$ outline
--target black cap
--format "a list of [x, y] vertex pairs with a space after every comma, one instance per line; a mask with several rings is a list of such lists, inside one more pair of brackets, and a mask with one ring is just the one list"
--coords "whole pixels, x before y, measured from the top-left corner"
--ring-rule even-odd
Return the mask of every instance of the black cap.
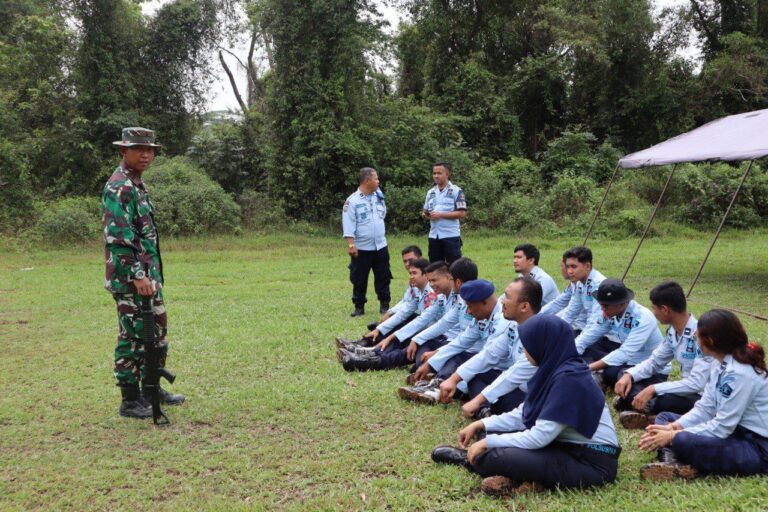
[[608, 305], [613, 305], [626, 303], [632, 300], [635, 295], [633, 291], [627, 288], [621, 280], [615, 279], [606, 279], [601, 282], [595, 295], [596, 300], [601, 304]]

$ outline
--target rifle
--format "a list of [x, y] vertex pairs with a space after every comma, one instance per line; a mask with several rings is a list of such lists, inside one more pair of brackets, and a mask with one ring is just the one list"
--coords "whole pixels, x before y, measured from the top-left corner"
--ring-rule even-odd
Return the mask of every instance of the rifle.
[[159, 367], [160, 352], [156, 344], [155, 333], [155, 316], [152, 307], [152, 297], [142, 297], [142, 304], [141, 308], [143, 321], [143, 341], [145, 352], [145, 377], [143, 385], [143, 389], [152, 406], [154, 425], [170, 425], [170, 421], [160, 406], [159, 388], [161, 376], [172, 384], [176, 377], [174, 373], [164, 368]]

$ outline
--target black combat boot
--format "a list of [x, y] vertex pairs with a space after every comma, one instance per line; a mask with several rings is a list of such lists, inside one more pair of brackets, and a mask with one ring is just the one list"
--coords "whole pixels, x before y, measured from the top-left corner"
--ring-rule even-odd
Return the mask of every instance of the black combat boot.
[[365, 314], [364, 310], [364, 306], [362, 304], [360, 305], [355, 305], [355, 309], [352, 314], [351, 312], [351, 317], [363, 316]]
[[390, 306], [389, 302], [380, 301], [380, 314], [384, 314], [388, 312]]
[[121, 386], [122, 400], [119, 412], [119, 416], [143, 419], [152, 417], [152, 407], [142, 400], [140, 394], [138, 385], [125, 385]]
[[349, 372], [354, 371], [362, 371], [382, 369], [381, 357], [371, 351], [370, 353], [365, 353], [366, 351], [359, 353], [355, 353], [341, 348], [337, 350], [337, 359], [341, 362], [344, 369]]
[[169, 392], [161, 387], [159, 387], [158, 391], [161, 403], [173, 406], [174, 405], [181, 405], [185, 400], [185, 396], [182, 394], [173, 394]]

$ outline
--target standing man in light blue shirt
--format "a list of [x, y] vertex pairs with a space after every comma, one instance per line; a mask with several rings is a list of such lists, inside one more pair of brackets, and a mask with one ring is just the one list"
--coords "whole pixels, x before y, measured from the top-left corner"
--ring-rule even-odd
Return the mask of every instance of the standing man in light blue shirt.
[[427, 192], [422, 216], [430, 221], [429, 244], [429, 258], [431, 262], [445, 260], [450, 264], [462, 256], [461, 251], [462, 243], [460, 233], [460, 219], [465, 218], [467, 207], [465, 195], [462, 189], [449, 182], [451, 167], [448, 162], [438, 162], [433, 165], [432, 174], [435, 186]]
[[559, 290], [554, 280], [544, 271], [538, 266], [540, 257], [540, 251], [532, 244], [525, 243], [516, 246], [513, 252], [513, 262], [514, 270], [522, 277], [530, 277], [539, 283], [542, 288], [543, 295], [542, 300], [542, 306], [543, 306], [557, 299], [559, 295]]
[[379, 187], [379, 180], [376, 169], [365, 167], [359, 171], [359, 188], [345, 200], [342, 214], [343, 236], [347, 244], [347, 251], [351, 258], [349, 269], [353, 289], [352, 300], [356, 308], [351, 316], [363, 316], [369, 273], [373, 269], [375, 290], [380, 302], [380, 313], [387, 313], [391, 297], [389, 285], [392, 278], [390, 268], [384, 221], [387, 212], [384, 196]]

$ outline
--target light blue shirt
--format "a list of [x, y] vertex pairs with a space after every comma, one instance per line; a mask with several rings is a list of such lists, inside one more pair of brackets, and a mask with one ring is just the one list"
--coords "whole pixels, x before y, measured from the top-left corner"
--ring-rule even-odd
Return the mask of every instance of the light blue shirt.
[[[423, 210], [431, 211], [446, 212], [450, 212], [467, 209], [465, 194], [462, 189], [454, 185], [449, 181], [446, 186], [442, 191], [436, 185], [427, 192]], [[460, 223], [459, 219], [438, 219], [430, 221], [430, 227], [429, 238], [438, 239], [460, 237]]]
[[418, 316], [403, 327], [394, 332], [396, 337], [400, 342], [406, 340], [438, 321], [444, 315], [447, 310], [447, 298], [442, 294], [435, 295], [433, 291], [426, 300], [424, 309]]
[[387, 246], [384, 221], [387, 211], [383, 194], [380, 189], [370, 195], [366, 195], [358, 188], [356, 192], [349, 196], [344, 204], [342, 214], [343, 238], [353, 238], [356, 246], [359, 250], [376, 251]]
[[393, 315], [399, 310], [406, 306], [410, 296], [412, 286], [408, 285], [405, 291], [402, 299], [396, 304], [389, 309], [388, 312], [391, 315]]
[[[529, 276], [539, 283], [542, 288], [542, 306], [544, 306], [558, 298], [559, 294], [559, 290], [554, 280], [544, 271], [536, 265], [529, 274]], [[524, 274], [520, 274], [521, 277]]]
[[565, 316], [559, 314], [564, 312], [565, 308], [567, 307], [572, 297], [575, 286], [573, 283], [569, 283], [566, 287], [563, 292], [559, 294], [556, 298], [542, 307], [540, 314], [548, 314], [557, 315], [561, 317]]
[[[487, 433], [486, 440], [488, 449], [495, 448], [515, 447], [532, 450], [546, 447], [555, 441], [578, 444], [600, 444], [618, 447], [619, 443], [615, 428], [608, 407], [604, 406], [598, 427], [592, 438], [586, 438], [567, 425], [548, 420], [537, 420], [531, 429], [527, 429], [522, 420], [523, 403], [514, 410], [503, 414], [482, 419]], [[490, 432], [507, 432], [499, 434]]]
[[751, 365], [739, 363], [730, 355], [726, 355], [721, 364], [716, 360], [711, 366], [709, 379], [702, 397], [687, 414], [677, 420], [686, 432], [723, 439], [731, 436], [738, 425], [762, 437], [768, 437], [768, 380], [765, 375], [756, 373]]
[[674, 358], [680, 363], [682, 372], [682, 380], [663, 382], [653, 385], [657, 395], [676, 393], [681, 394], [702, 394], [707, 383], [713, 358], [703, 354], [696, 340], [697, 321], [694, 315], [690, 315], [682, 333], [678, 334], [670, 324], [663, 342], [653, 351], [652, 356], [634, 367], [627, 370], [635, 382], [648, 378], [657, 373], [661, 373]]
[[583, 326], [589, 326], [594, 324], [598, 319], [602, 317], [602, 311], [598, 302], [594, 299], [593, 295], [597, 290], [599, 286], [605, 278], [601, 273], [594, 269], [592, 269], [585, 282], [577, 281], [570, 301], [564, 313], [563, 319], [575, 329], [586, 327], [577, 327], [582, 318], [584, 322]]
[[429, 366], [433, 368], [435, 371], [439, 371], [450, 358], [462, 352], [477, 353], [482, 349], [490, 335], [493, 334], [493, 327], [496, 320], [501, 314], [501, 305], [497, 302], [492, 313], [488, 319], [478, 320], [474, 319], [466, 312], [464, 313], [472, 319], [470, 324], [461, 334], [439, 349], [428, 361]]
[[[636, 365], [649, 358], [662, 341], [662, 336], [655, 318], [652, 312], [631, 299], [621, 317], [613, 317], [607, 318], [601, 314], [599, 318], [593, 323], [588, 325], [576, 339], [576, 349], [579, 354], [583, 354], [585, 349], [597, 341], [603, 336], [611, 336], [621, 344], [620, 347], [603, 357], [602, 361], [609, 366]], [[667, 364], [659, 373], [666, 374], [671, 373], [671, 365]]]
[[[431, 303], [430, 295], [432, 290], [428, 283], [422, 291], [415, 287], [411, 287], [411, 293], [403, 307], [392, 316], [377, 326], [377, 328], [381, 334], [386, 336], [389, 333], [396, 327], [407, 320], [412, 315], [420, 315]], [[435, 296], [433, 293], [432, 300]]]
[[[508, 346], [511, 348], [509, 354], [513, 359], [509, 367], [503, 372], [489, 385], [481, 393], [489, 403], [495, 403], [500, 397], [513, 391], [518, 388], [527, 393], [527, 383], [533, 376], [536, 372], [537, 368], [531, 365], [525, 356], [523, 349], [522, 343], [519, 336], [515, 336], [515, 340], [508, 339]], [[511, 322], [508, 332], [508, 336], [512, 332]]]
[[518, 326], [517, 322], [504, 320], [503, 324], [497, 321], [497, 329], [495, 334], [489, 338], [482, 350], [460, 366], [456, 372], [464, 382], [468, 382], [477, 375], [493, 369], [506, 370], [522, 358], [527, 360], [524, 355], [518, 334]]
[[460, 334], [472, 323], [473, 319], [467, 312], [466, 304], [457, 292], [452, 291], [447, 300], [447, 306], [445, 314], [437, 322], [416, 335], [411, 339], [418, 345], [422, 345], [432, 339], [442, 335], [451, 340], [455, 338]]

